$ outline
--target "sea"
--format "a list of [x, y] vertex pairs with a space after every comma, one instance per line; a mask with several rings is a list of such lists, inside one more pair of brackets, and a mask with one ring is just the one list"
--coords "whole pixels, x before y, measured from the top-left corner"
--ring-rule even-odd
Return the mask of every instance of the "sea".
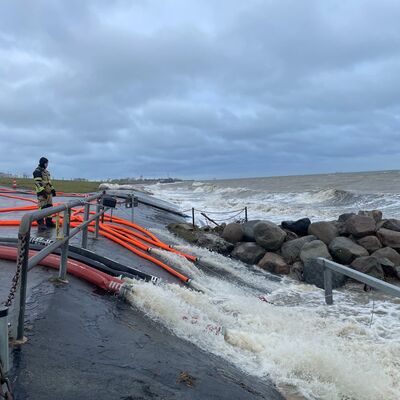
[[[323, 291], [290, 278], [272, 275], [260, 269], [186, 243], [162, 228], [154, 231], [161, 239], [184, 251], [210, 261], [212, 268], [199, 268], [180, 256], [158, 249], [158, 256], [188, 275], [204, 289], [200, 293], [175, 284], [154, 284], [134, 282], [134, 294], [130, 299], [131, 304], [178, 336], [187, 340], [204, 350], [217, 355], [236, 365], [244, 373], [274, 382], [290, 399], [359, 400], [400, 400], [400, 300], [375, 291], [364, 292], [362, 285], [353, 282], [333, 292], [334, 304], [330, 306], [325, 305]], [[246, 206], [249, 219], [264, 219], [276, 222], [308, 217], [313, 221], [335, 219], [342, 213], [378, 209], [384, 213], [384, 217], [400, 217], [400, 171], [374, 172], [223, 180], [191, 181], [150, 185], [145, 188], [155, 196], [172, 203], [191, 218], [191, 208], [195, 209], [196, 222], [213, 225], [208, 218], [237, 220], [243, 217], [242, 211]]]

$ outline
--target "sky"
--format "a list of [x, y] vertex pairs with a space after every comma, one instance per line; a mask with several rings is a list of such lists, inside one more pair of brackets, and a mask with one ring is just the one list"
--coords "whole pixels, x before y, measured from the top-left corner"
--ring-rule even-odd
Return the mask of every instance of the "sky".
[[4, 0], [0, 5], [0, 172], [30, 175], [43, 155], [49, 159], [49, 169], [54, 177], [99, 179], [133, 177], [225, 178], [394, 169], [400, 169], [400, 3], [396, 0], [217, 0], [92, 0]]

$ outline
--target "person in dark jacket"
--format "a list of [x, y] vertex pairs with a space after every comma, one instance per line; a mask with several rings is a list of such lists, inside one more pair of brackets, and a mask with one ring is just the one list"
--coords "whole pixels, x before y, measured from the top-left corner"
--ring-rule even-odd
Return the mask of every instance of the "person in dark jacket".
[[[52, 197], [56, 197], [56, 192], [51, 182], [50, 172], [47, 169], [48, 163], [48, 159], [44, 157], [40, 157], [39, 164], [33, 173], [39, 209], [44, 209], [53, 206], [52, 201]], [[48, 228], [56, 227], [54, 223], [51, 216], [47, 217], [45, 223], [43, 219], [38, 220], [38, 230], [45, 230]]]

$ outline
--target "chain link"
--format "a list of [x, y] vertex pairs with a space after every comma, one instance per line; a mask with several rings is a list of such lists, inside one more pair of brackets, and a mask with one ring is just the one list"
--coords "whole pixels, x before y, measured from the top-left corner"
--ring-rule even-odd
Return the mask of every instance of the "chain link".
[[0, 362], [0, 399], [13, 400], [11, 385], [9, 380], [4, 372], [3, 367], [1, 361]]
[[19, 249], [18, 257], [17, 266], [16, 272], [12, 280], [12, 283], [10, 291], [7, 299], [5, 303], [4, 303], [6, 307], [10, 307], [15, 296], [18, 287], [19, 281], [21, 274], [24, 257], [26, 242], [26, 236], [24, 236], [21, 240], [21, 245]]

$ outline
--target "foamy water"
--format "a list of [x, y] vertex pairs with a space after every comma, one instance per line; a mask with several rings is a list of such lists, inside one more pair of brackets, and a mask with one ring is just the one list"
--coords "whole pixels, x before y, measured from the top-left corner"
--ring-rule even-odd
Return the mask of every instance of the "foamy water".
[[[295, 386], [300, 394], [309, 399], [333, 399], [387, 400], [400, 398], [400, 303], [381, 295], [367, 294], [360, 291], [334, 291], [335, 305], [325, 307], [323, 292], [315, 287], [298, 283], [288, 278], [276, 279], [255, 267], [249, 269], [240, 263], [192, 246], [185, 245], [178, 248], [213, 261], [214, 271], [198, 271], [190, 275], [206, 289], [206, 293], [199, 293], [177, 285], [169, 284], [154, 285], [134, 281], [134, 292], [130, 299], [131, 304], [165, 326], [178, 336], [190, 341], [201, 348], [218, 355], [233, 363], [246, 372], [264, 379], [270, 379], [279, 385]], [[193, 264], [177, 255], [160, 251], [159, 255], [186, 273], [193, 271]], [[267, 302], [260, 300], [260, 295], [266, 296]]]
[[[189, 213], [192, 207], [205, 212], [214, 219], [234, 216], [234, 210], [248, 207], [249, 219], [266, 219], [276, 222], [284, 220], [308, 217], [313, 220], [336, 219], [340, 213], [357, 211], [361, 209], [381, 209], [387, 217], [397, 217], [400, 213], [400, 194], [395, 191], [400, 179], [399, 171], [358, 174], [342, 174], [290, 177], [248, 179], [219, 181], [209, 181], [199, 182], [193, 181], [164, 184], [150, 185], [146, 188], [153, 192], [156, 196], [173, 203]], [[196, 212], [196, 222], [203, 225], [207, 222], [200, 212]], [[232, 211], [232, 215], [219, 215], [218, 212]]]
[[[360, 285], [352, 284], [334, 292], [334, 306], [325, 306], [323, 291], [313, 286], [300, 283], [289, 278], [276, 277], [257, 268], [187, 244], [162, 230], [154, 232], [165, 241], [176, 244], [180, 249], [212, 262], [213, 267], [200, 270], [178, 255], [159, 251], [157, 255], [188, 275], [205, 288], [205, 293], [200, 293], [175, 285], [164, 284], [157, 286], [145, 283], [135, 282], [131, 303], [180, 337], [190, 341], [205, 350], [218, 355], [233, 363], [247, 373], [266, 379], [270, 379], [280, 386], [296, 388], [298, 393], [309, 399], [348, 400], [400, 400], [400, 301], [375, 292], [364, 293]], [[339, 214], [364, 209], [381, 209], [386, 217], [397, 217], [400, 212], [400, 197], [393, 189], [400, 176], [399, 172], [329, 175], [321, 176], [254, 179], [230, 181], [187, 182], [153, 185], [148, 187], [155, 195], [175, 204], [183, 210], [194, 208], [208, 212], [224, 212], [248, 206], [250, 219], [266, 219], [278, 222], [305, 217], [315, 220], [336, 219]], [[206, 223], [200, 214], [196, 213], [197, 222]], [[216, 213], [215, 217], [224, 215]]]

